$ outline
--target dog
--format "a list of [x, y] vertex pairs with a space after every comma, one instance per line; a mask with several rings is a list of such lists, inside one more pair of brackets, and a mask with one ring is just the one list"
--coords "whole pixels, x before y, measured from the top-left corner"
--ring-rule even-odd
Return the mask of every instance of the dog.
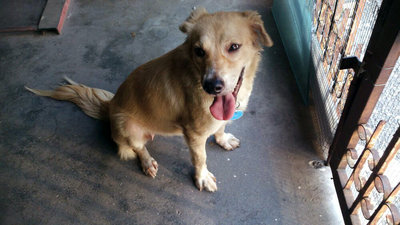
[[206, 141], [209, 136], [214, 135], [216, 143], [226, 150], [232, 150], [239, 147], [240, 141], [230, 133], [225, 133], [225, 126], [234, 115], [235, 111], [240, 112], [246, 109], [251, 92], [258, 65], [261, 58], [260, 53], [264, 46], [270, 47], [274, 44], [266, 30], [260, 16], [256, 11], [208, 13], [204, 8], [197, 8], [191, 12], [190, 16], [178, 28], [187, 35], [185, 42], [173, 50], [136, 68], [127, 78], [118, 89], [115, 95], [105, 90], [87, 87], [66, 78], [68, 84], [60, 86], [54, 90], [39, 90], [26, 88], [37, 95], [50, 97], [59, 100], [71, 101], [76, 104], [88, 115], [94, 118], [106, 120], [110, 122], [112, 138], [118, 146], [119, 157], [123, 160], [130, 160], [138, 156], [144, 173], [153, 178], [157, 175], [158, 165], [156, 161], [149, 153], [145, 146], [146, 142], [153, 139], [155, 135], [183, 135], [189, 147], [192, 162], [195, 170], [194, 181], [198, 189], [213, 192], [217, 190], [216, 177], [207, 169], [206, 160]]

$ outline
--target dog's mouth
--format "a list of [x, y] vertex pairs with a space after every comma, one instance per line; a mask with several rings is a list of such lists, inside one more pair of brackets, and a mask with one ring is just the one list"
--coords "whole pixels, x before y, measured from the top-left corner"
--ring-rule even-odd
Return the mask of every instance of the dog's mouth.
[[243, 67], [240, 74], [238, 81], [235, 87], [233, 92], [225, 95], [218, 95], [214, 97], [214, 101], [210, 107], [210, 111], [214, 118], [218, 120], [227, 120], [231, 119], [235, 111], [236, 103], [236, 99], [239, 91], [242, 84], [245, 67]]

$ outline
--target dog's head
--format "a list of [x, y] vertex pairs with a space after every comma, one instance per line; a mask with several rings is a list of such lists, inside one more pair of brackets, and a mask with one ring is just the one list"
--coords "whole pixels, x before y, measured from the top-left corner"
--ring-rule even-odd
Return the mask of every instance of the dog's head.
[[[187, 43], [190, 47], [190, 54], [195, 66], [201, 75], [201, 83], [204, 89], [208, 94], [216, 96], [216, 100], [222, 96], [228, 100], [233, 97], [235, 98], [240, 87], [244, 72], [262, 49], [262, 45], [270, 47], [274, 44], [265, 29], [261, 17], [256, 11], [236, 12], [219, 12], [210, 14], [203, 8], [197, 8], [191, 14], [180, 27], [181, 31], [187, 34]], [[225, 119], [226, 115], [218, 118], [213, 114], [218, 119]]]

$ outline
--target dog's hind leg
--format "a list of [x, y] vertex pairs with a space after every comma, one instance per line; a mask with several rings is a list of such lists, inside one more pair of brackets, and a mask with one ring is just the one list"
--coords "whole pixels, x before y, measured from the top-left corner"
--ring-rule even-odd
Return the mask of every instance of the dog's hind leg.
[[158, 165], [156, 161], [151, 156], [147, 150], [145, 146], [146, 142], [154, 136], [149, 133], [127, 116], [121, 113], [119, 114], [114, 114], [111, 116], [111, 120], [112, 136], [114, 140], [118, 145], [118, 153], [121, 159], [124, 160], [132, 159], [137, 155], [141, 163], [142, 168], [145, 174], [154, 178], [156, 176], [158, 169]]
[[123, 141], [115, 141], [118, 145], [118, 153], [120, 157], [121, 160], [128, 160], [136, 158], [136, 156], [138, 156], [144, 173], [149, 176], [153, 177], [154, 179], [156, 175], [158, 170], [158, 165], [156, 161], [151, 156], [147, 150], [146, 146], [145, 148], [145, 143], [148, 142], [146, 138], [141, 139], [136, 136], [131, 136], [124, 139], [126, 140]]
[[155, 178], [156, 175], [158, 170], [158, 164], [154, 158], [152, 158], [144, 144], [146, 143], [141, 143], [137, 142], [137, 140], [132, 141], [134, 142], [130, 141], [130, 145], [134, 148], [133, 149], [138, 156], [141, 162], [142, 169], [145, 174], [152, 177], [153, 178]]
[[225, 133], [225, 128], [226, 124], [223, 124], [214, 135], [215, 137], [216, 143], [226, 150], [232, 150], [240, 146], [240, 140], [235, 137], [230, 133]]

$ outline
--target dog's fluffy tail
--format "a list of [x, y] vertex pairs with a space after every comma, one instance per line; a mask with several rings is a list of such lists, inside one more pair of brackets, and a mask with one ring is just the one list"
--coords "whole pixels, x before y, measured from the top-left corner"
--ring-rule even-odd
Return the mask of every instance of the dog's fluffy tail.
[[32, 89], [25, 86], [25, 88], [36, 95], [50, 97], [59, 100], [69, 101], [74, 103], [80, 107], [88, 116], [98, 119], [106, 120], [109, 116], [108, 115], [109, 101], [113, 98], [114, 94], [104, 90], [95, 88], [91, 88], [81, 84], [79, 84], [66, 77], [65, 76], [65, 80], [70, 84], [63, 85], [58, 87], [54, 90], [42, 90]]

